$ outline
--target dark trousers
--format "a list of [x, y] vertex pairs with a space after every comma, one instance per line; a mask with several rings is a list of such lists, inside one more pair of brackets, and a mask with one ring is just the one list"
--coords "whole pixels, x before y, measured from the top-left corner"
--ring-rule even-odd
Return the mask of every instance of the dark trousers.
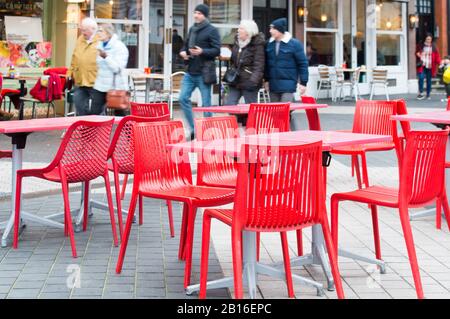
[[[244, 90], [229, 86], [229, 91], [226, 97], [225, 104], [226, 105], [238, 105], [241, 98], [244, 97], [244, 100], [246, 104], [256, 103], [258, 100], [258, 89], [256, 90]], [[238, 122], [242, 124], [242, 126], [246, 126], [247, 119], [247, 115], [236, 115]]]
[[424, 83], [426, 79], [427, 85], [427, 97], [429, 97], [431, 93], [432, 85], [432, 70], [430, 69], [424, 68], [422, 72], [418, 74], [419, 78], [419, 90], [420, 94], [423, 94], [424, 90]]
[[78, 116], [95, 115], [106, 115], [106, 92], [101, 92], [89, 87], [76, 87], [74, 94], [74, 102], [76, 110]]

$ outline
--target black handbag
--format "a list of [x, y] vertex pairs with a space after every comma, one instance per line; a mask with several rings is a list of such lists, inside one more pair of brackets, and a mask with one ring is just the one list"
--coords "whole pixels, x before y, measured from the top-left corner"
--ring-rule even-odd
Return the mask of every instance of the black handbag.
[[225, 82], [229, 84], [230, 85], [235, 85], [238, 83], [239, 77], [239, 70], [233, 67], [230, 67], [226, 72], [224, 75], [223, 80], [223, 82]]
[[205, 61], [202, 69], [202, 73], [203, 79], [205, 84], [209, 85], [214, 84], [214, 85], [217, 84], [216, 66], [215, 61]]

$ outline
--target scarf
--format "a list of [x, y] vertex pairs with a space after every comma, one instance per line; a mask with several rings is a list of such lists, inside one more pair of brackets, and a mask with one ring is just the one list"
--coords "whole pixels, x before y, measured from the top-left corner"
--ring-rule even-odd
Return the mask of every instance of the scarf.
[[243, 41], [239, 39], [238, 40], [238, 45], [240, 49], [241, 49], [245, 48], [249, 43], [250, 45], [250, 43], [252, 39], [249, 37], [247, 40]]
[[198, 34], [199, 31], [211, 23], [208, 21], [210, 20], [206, 19], [203, 22], [199, 23], [195, 23], [191, 28], [189, 38], [189, 48], [192, 48], [196, 46], [196, 42]]

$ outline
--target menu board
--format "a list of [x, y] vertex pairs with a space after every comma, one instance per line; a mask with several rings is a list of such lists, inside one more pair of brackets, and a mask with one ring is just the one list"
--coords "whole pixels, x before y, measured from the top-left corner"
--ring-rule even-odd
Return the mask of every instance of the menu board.
[[42, 22], [41, 18], [35, 17], [6, 16], [5, 17], [5, 26], [6, 40], [9, 42], [18, 43], [43, 42]]

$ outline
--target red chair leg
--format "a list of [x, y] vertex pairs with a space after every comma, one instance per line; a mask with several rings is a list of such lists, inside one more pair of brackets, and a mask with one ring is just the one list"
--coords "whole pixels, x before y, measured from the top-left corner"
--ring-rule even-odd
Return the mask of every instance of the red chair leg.
[[357, 177], [358, 189], [362, 189], [362, 186], [361, 171], [358, 156], [354, 156], [354, 161], [356, 176]]
[[243, 274], [242, 244], [242, 232], [232, 229], [232, 251], [233, 265], [234, 281], [235, 299], [243, 299], [243, 279], [242, 272]]
[[114, 177], [115, 193], [117, 209], [117, 213], [119, 225], [119, 232], [121, 240], [122, 240], [123, 236], [123, 220], [122, 207], [121, 203], [122, 203], [120, 190], [119, 175], [116, 168], [114, 170]]
[[446, 190], [444, 190], [443, 201], [442, 199], [444, 213], [446, 218], [447, 224], [450, 232], [450, 212], [449, 205], [447, 197]]
[[110, 181], [108, 172], [107, 171], [104, 177], [105, 181], [106, 191], [108, 203], [109, 208], [110, 218], [112, 229], [113, 238], [114, 246], [117, 247], [118, 245], [117, 229], [116, 228], [115, 215], [113, 202], [112, 198]]
[[208, 266], [209, 258], [210, 240], [211, 218], [209, 215], [204, 215], [203, 221], [202, 240], [201, 256], [200, 279], [200, 286], [199, 299], [206, 299], [207, 287]]
[[116, 274], [120, 274], [122, 270], [124, 259], [130, 234], [136, 207], [138, 199], [138, 194], [133, 193], [132, 196], [128, 213], [126, 225], [124, 231], [124, 235], [122, 239], [119, 255], [118, 261], [116, 267]]
[[187, 219], [188, 215], [187, 208], [187, 204], [183, 204], [182, 224], [181, 226], [180, 235], [179, 254], [179, 260], [184, 260], [184, 251], [185, 249], [186, 235]]
[[418, 298], [423, 300], [424, 296], [423, 289], [420, 274], [414, 242], [413, 237], [412, 231], [409, 219], [408, 208], [400, 208], [400, 216], [401, 222], [406, 244], [411, 267], [415, 285]]
[[338, 267], [337, 256], [337, 250], [333, 249], [336, 244], [337, 243], [333, 243], [328, 225], [328, 223], [325, 219], [321, 224], [326, 245], [330, 262], [331, 269], [335, 284], [337, 295], [339, 299], [344, 299], [345, 297], [343, 289], [342, 282], [339, 271]]
[[437, 199], [436, 204], [436, 228], [439, 230], [441, 230], [442, 226], [442, 208], [443, 204], [441, 199]]
[[187, 288], [190, 284], [191, 275], [192, 261], [193, 247], [193, 243], [195, 228], [196, 209], [189, 205], [188, 208], [188, 221], [186, 237], [185, 250], [185, 271], [184, 288]]
[[366, 188], [369, 187], [369, 178], [368, 174], [367, 163], [366, 154], [364, 153], [361, 154], [362, 162], [361, 162], [363, 177], [363, 183], [364, 183]]
[[374, 243], [376, 254], [376, 259], [380, 260], [382, 259], [381, 254], [381, 248], [380, 241], [379, 228], [378, 215], [377, 206], [373, 205], [371, 205], [372, 219], [374, 238]]
[[64, 201], [64, 207], [66, 219], [65, 218], [67, 226], [70, 240], [72, 249], [72, 252], [73, 258], [77, 258], [76, 243], [75, 244], [74, 232], [72, 223], [72, 219], [70, 209], [69, 194], [69, 190], [67, 182], [63, 177], [61, 181]]
[[304, 253], [303, 248], [303, 238], [302, 229], [298, 229], [296, 233], [297, 237], [297, 249], [298, 255], [299, 257], [303, 256]]
[[171, 201], [167, 201], [168, 213], [169, 222], [170, 232], [171, 238], [174, 238], [175, 236], [174, 224], [173, 217], [173, 209]]
[[338, 252], [338, 230], [339, 224], [338, 226], [339, 208], [339, 201], [334, 198], [332, 198], [331, 203], [331, 229], [332, 239], [334, 246], [335, 251]]
[[282, 247], [283, 255], [285, 270], [287, 287], [288, 289], [288, 294], [289, 298], [293, 298], [295, 297], [294, 293], [292, 275], [290, 262], [289, 251], [287, 236], [287, 232], [282, 232], [281, 234], [280, 232]]
[[124, 200], [127, 186], [128, 180], [128, 176], [129, 175], [125, 174], [123, 183], [121, 193], [121, 200]]
[[143, 224], [143, 196], [139, 196], [139, 225], [142, 226]]
[[14, 227], [13, 248], [16, 249], [18, 248], [19, 231], [20, 219], [21, 201], [21, 197], [22, 181], [23, 177], [21, 175], [17, 174], [16, 188], [16, 192], [15, 199], [11, 199], [16, 201], [15, 202], [15, 212]]
[[256, 258], [259, 263], [260, 259], [260, 251], [261, 237], [259, 232], [257, 232], [256, 235], [256, 250], [257, 248], [256, 254]]
[[83, 223], [83, 232], [86, 232], [87, 228], [88, 220], [89, 200], [89, 185], [90, 185], [89, 181], [88, 181], [84, 183], [84, 192], [83, 197], [84, 195], [83, 202], [84, 206]]

